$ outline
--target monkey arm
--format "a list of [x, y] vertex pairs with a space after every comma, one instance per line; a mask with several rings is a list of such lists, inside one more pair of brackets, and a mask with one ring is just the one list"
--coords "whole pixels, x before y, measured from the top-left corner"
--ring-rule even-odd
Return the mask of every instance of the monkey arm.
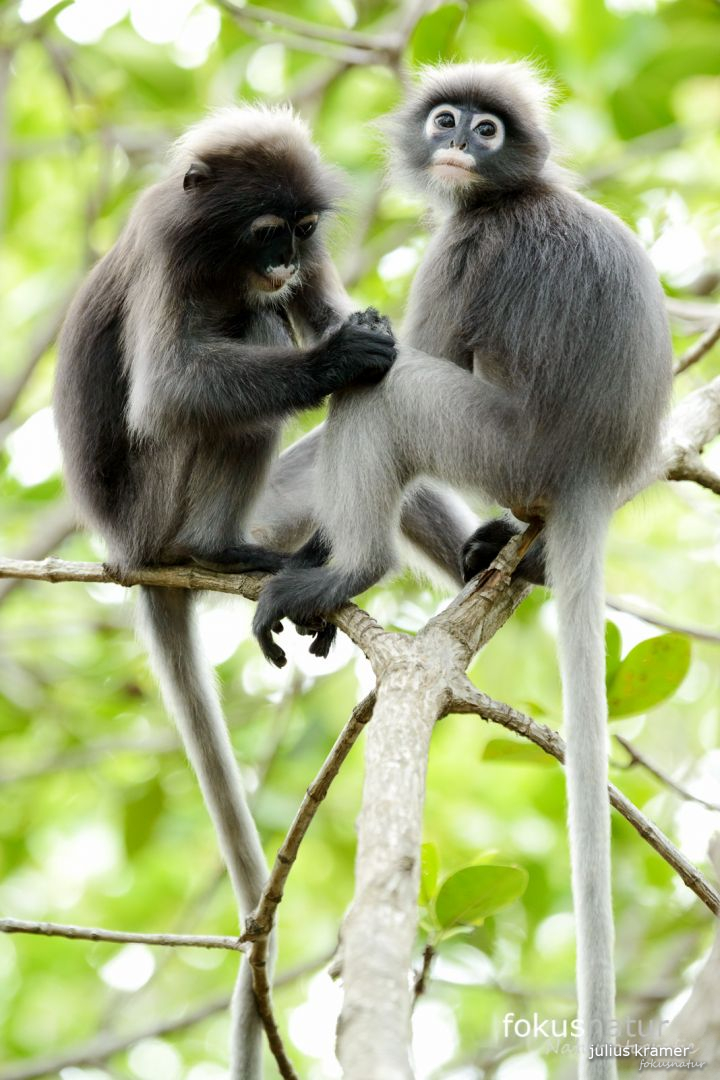
[[344, 324], [321, 343], [303, 351], [292, 347], [255, 346], [205, 330], [175, 336], [167, 346], [158, 332], [141, 342], [133, 354], [128, 421], [136, 434], [155, 436], [186, 428], [189, 433], [244, 426], [251, 430], [296, 411], [318, 405], [324, 396], [352, 382], [381, 378], [394, 358], [394, 341], [359, 325]]

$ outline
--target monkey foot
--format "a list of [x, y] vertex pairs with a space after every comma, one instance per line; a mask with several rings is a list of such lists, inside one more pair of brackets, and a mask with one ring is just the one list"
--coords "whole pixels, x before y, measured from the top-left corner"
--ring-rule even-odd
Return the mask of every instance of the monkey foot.
[[284, 618], [290, 618], [301, 635], [314, 637], [309, 650], [311, 654], [326, 659], [336, 636], [336, 628], [332, 623], [328, 623], [322, 615], [314, 611], [315, 604], [299, 601], [297, 591], [297, 573], [282, 575], [272, 581], [263, 589], [257, 606], [253, 624], [253, 631], [267, 660], [278, 667], [283, 667], [287, 661], [285, 653], [273, 638], [278, 622]]
[[[470, 537], [463, 546], [461, 558], [463, 577], [466, 582], [488, 568], [502, 549], [520, 530], [509, 521], [501, 518], [484, 523]], [[542, 539], [538, 539], [515, 571], [518, 576], [534, 584], [545, 585], [546, 581], [544, 551]]]

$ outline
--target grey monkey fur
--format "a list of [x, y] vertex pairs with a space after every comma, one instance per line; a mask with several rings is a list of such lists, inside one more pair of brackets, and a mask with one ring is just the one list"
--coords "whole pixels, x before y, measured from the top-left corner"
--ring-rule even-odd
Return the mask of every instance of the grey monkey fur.
[[271, 626], [284, 614], [301, 622], [329, 612], [374, 583], [396, 563], [394, 540], [403, 488], [422, 475], [477, 492], [526, 519], [542, 515], [546, 568], [559, 613], [559, 656], [564, 689], [570, 841], [577, 934], [579, 1017], [584, 1029], [580, 1047], [579, 1080], [612, 1080], [617, 1074], [612, 1059], [588, 1060], [590, 1043], [612, 1042], [614, 979], [604, 671], [603, 550], [608, 523], [620, 490], [655, 457], [671, 388], [671, 348], [662, 292], [651, 263], [630, 231], [613, 215], [577, 194], [549, 159], [546, 87], [529, 66], [470, 64], [429, 69], [387, 125], [390, 163], [439, 209], [440, 221], [412, 285], [398, 360], [379, 386], [344, 391], [334, 396], [323, 446], [322, 527], [333, 554], [330, 566], [284, 570], [263, 592], [255, 617], [256, 634], [272, 660]]
[[[189, 131], [175, 147], [166, 178], [142, 194], [123, 233], [80, 290], [62, 332], [54, 402], [68, 485], [86, 521], [105, 537], [110, 561], [120, 568], [195, 559], [230, 569], [277, 569], [286, 556], [271, 548], [293, 551], [312, 531], [313, 476], [319, 435], [313, 435], [272, 465], [283, 421], [295, 410], [319, 403], [327, 393], [356, 380], [379, 378], [393, 360], [394, 344], [377, 319], [354, 316], [318, 232], [298, 242], [290, 227], [331, 211], [341, 189], [336, 173], [322, 163], [302, 122], [287, 109], [243, 108], [222, 109]], [[140, 622], [168, 708], [176, 720], [209, 807], [241, 912], [256, 906], [268, 869], [245, 796], [216, 691], [195, 626], [194, 596], [181, 590], [141, 589]], [[457, 580], [461, 577], [457, 551], [469, 528], [448, 496], [427, 487], [409, 502], [408, 527]], [[247, 965], [243, 965], [233, 1001], [232, 1080], [255, 1080], [261, 1072], [261, 1033]], [[291, 223], [268, 239], [258, 242], [253, 225], [281, 215]], [[277, 261], [286, 258], [299, 266], [294, 274]], [[279, 273], [280, 288], [264, 287]]]

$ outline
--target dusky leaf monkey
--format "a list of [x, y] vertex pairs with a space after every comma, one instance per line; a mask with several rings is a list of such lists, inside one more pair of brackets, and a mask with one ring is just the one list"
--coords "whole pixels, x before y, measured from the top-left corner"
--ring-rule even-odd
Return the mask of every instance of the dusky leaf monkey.
[[[389, 156], [393, 169], [427, 196], [441, 218], [411, 288], [402, 346], [392, 370], [377, 387], [344, 391], [334, 397], [322, 450], [321, 521], [332, 556], [329, 566], [284, 569], [264, 590], [255, 615], [255, 632], [271, 659], [272, 626], [285, 615], [301, 623], [327, 614], [377, 581], [395, 562], [394, 539], [402, 490], [419, 476], [429, 476], [481, 494], [523, 519], [544, 518], [543, 549], [524, 570], [538, 580], [546, 573], [558, 604], [560, 663], [564, 689], [570, 841], [577, 936], [579, 1014], [583, 1028], [580, 1080], [609, 1080], [617, 1075], [613, 1060], [589, 1057], [590, 1043], [612, 1042], [614, 983], [604, 668], [603, 551], [609, 520], [621, 490], [654, 460], [671, 387], [671, 349], [662, 291], [651, 263], [632, 233], [612, 214], [576, 193], [550, 159], [546, 87], [527, 64], [469, 64], [428, 69], [388, 124]], [[502, 520], [481, 528], [465, 549], [466, 573], [484, 566], [517, 525]]]
[[[54, 404], [68, 486], [84, 518], [106, 540], [109, 562], [120, 570], [191, 560], [225, 570], [277, 570], [289, 557], [281, 548], [296, 549], [312, 531], [313, 473], [320, 433], [312, 433], [275, 462], [261, 499], [285, 418], [344, 386], [380, 379], [394, 360], [394, 341], [387, 322], [372, 311], [354, 314], [329, 258], [321, 235], [341, 191], [340, 175], [322, 162], [303, 123], [287, 108], [236, 107], [216, 112], [181, 138], [173, 150], [167, 177], [142, 194], [118, 242], [93, 270], [74, 301], [62, 332]], [[168, 708], [175, 718], [213, 820], [239, 905], [244, 914], [256, 907], [268, 870], [248, 806], [211, 673], [203, 657], [190, 590], [141, 588], [140, 618]], [[465, 529], [453, 500], [427, 484], [410, 495], [405, 508], [405, 534], [460, 580], [458, 549]], [[249, 971], [244, 964], [234, 997], [231, 1074], [234, 1080], [256, 1080], [261, 1070], [261, 1038]], [[324, 626], [315, 639], [318, 652], [328, 648], [335, 627]], [[251, 520], [265, 543], [251, 542]]]
[[[86, 519], [105, 537], [110, 561], [120, 569], [192, 560], [232, 570], [277, 570], [286, 556], [246, 540], [246, 525], [276, 450], [283, 420], [348, 383], [382, 377], [394, 359], [394, 340], [373, 318], [351, 317], [322, 240], [322, 222], [339, 195], [338, 175], [321, 161], [303, 124], [288, 109], [244, 108], [223, 109], [190, 130], [175, 146], [168, 176], [142, 194], [118, 242], [93, 270], [74, 301], [62, 333], [54, 405], [69, 487]], [[267, 875], [265, 859], [246, 800], [211, 674], [204, 661], [194, 621], [192, 593], [182, 590], [143, 587], [140, 600], [141, 618], [168, 707], [176, 720], [208, 805], [241, 909], [247, 913], [256, 905]], [[234, 1000], [232, 1077], [255, 1080], [261, 1069], [261, 1034], [248, 965], [243, 965]], [[310, 343], [297, 347], [295, 324]]]

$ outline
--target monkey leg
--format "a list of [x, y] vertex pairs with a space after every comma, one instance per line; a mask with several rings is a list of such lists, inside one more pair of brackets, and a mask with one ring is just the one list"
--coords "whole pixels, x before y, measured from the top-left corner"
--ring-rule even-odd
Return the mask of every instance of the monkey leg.
[[290, 558], [288, 554], [271, 550], [260, 545], [249, 543], [242, 543], [216, 551], [206, 553], [189, 553], [194, 563], [204, 568], [225, 573], [242, 573], [257, 571], [276, 573], [285, 566]]
[[485, 492], [496, 501], [511, 488], [511, 450], [517, 448], [521, 426], [518, 410], [505, 393], [450, 363], [404, 347], [391, 371], [378, 386], [335, 394], [320, 451], [318, 492], [323, 530], [332, 546], [332, 562], [326, 567], [285, 568], [263, 591], [255, 614], [254, 631], [267, 658], [279, 666], [285, 663], [284, 653], [272, 639], [272, 626], [285, 616], [303, 625], [319, 616], [323, 618], [378, 581], [396, 563], [395, 536], [399, 528], [403, 490], [421, 475]]
[[297, 551], [312, 535], [316, 527], [316, 508], [317, 500], [315, 492], [317, 456], [325, 426], [320, 425], [287, 449], [273, 462], [267, 480], [251, 512], [249, 533], [256, 542], [279, 551]]
[[[462, 564], [464, 580], [467, 581], [489, 567], [504, 546], [521, 531], [521, 527], [510, 517], [502, 517], [484, 523], [467, 539], [462, 548]], [[516, 575], [534, 584], [546, 585], [545, 554], [542, 537], [536, 540], [528, 553], [521, 561], [515, 572]]]

